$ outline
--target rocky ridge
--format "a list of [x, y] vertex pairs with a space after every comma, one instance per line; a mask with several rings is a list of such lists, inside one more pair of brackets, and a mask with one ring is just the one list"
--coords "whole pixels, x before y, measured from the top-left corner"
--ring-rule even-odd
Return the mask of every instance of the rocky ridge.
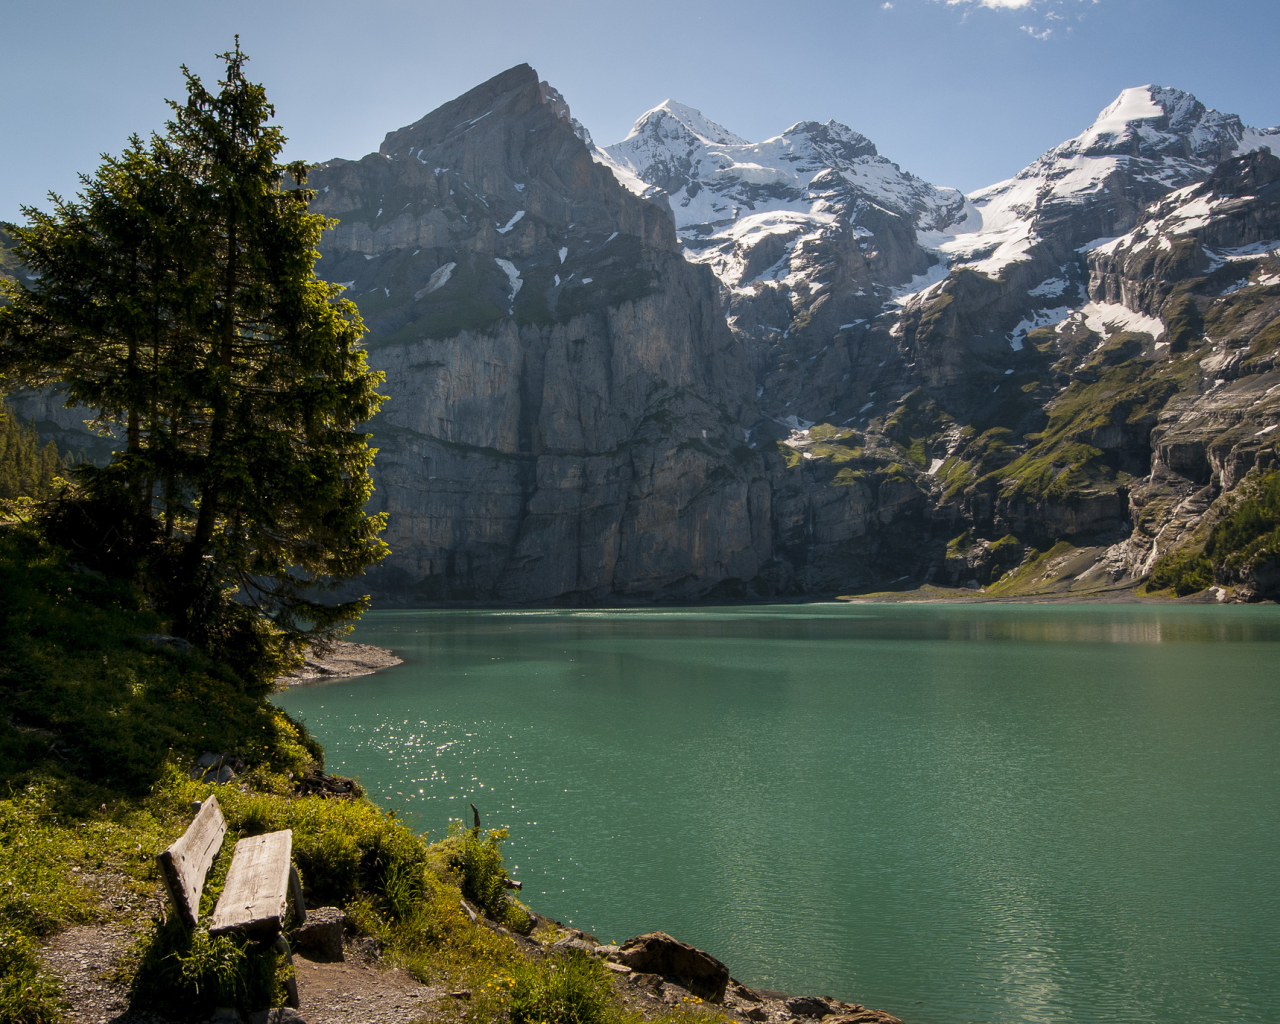
[[[764, 364], [757, 360], [757, 403], [765, 417], [751, 427], [770, 467], [775, 548], [784, 565], [771, 582], [803, 593], [907, 581], [982, 586], [1008, 575], [1062, 538], [1087, 554], [1060, 560], [1082, 591], [1136, 581], [1188, 531], [1171, 530], [1166, 519], [1203, 530], [1209, 503], [1235, 487], [1251, 467], [1268, 468], [1272, 411], [1265, 377], [1208, 396], [1227, 381], [1213, 367], [1239, 364], [1247, 337], [1257, 370], [1268, 367], [1270, 306], [1251, 290], [1271, 287], [1266, 254], [1276, 247], [1271, 197], [1254, 171], [1228, 170], [1238, 158], [1259, 169], [1280, 130], [1255, 130], [1177, 90], [1151, 86], [1127, 90], [1080, 135], [1045, 154], [1014, 178], [952, 202], [894, 211], [914, 220], [914, 244], [929, 272], [908, 278], [901, 263], [885, 278], [861, 289], [869, 306], [865, 320], [835, 326], [806, 301], [833, 274], [832, 265], [784, 263], [788, 322]], [[699, 126], [673, 126], [687, 108], [669, 103], [641, 117], [628, 139], [604, 151], [653, 188], [676, 188], [675, 214], [696, 208], [686, 180], [709, 163], [697, 183], [714, 194], [750, 202], [728, 157], [751, 145], [735, 137], [704, 140], [705, 156], [688, 142]], [[1206, 249], [1186, 259], [1150, 259], [1125, 271], [1116, 263], [1138, 240], [1123, 238], [1161, 200], [1179, 207], [1161, 215], [1203, 235]], [[757, 297], [718, 248], [686, 251], [718, 270], [728, 322], [752, 352], [764, 351], [749, 326]], [[1243, 301], [1254, 310], [1215, 356], [1191, 327]], [[1181, 464], [1226, 447], [1193, 470], [1198, 498], [1154, 499], [1168, 470], [1162, 451]], [[713, 238], [726, 231], [722, 207], [701, 201], [722, 220], [680, 225], [683, 238]], [[891, 251], [901, 235], [872, 233], [867, 247]], [[838, 307], [855, 289], [843, 282], [825, 300]], [[658, 159], [659, 142], [688, 160]], [[1186, 318], [1187, 289], [1198, 290], [1197, 308]], [[1240, 451], [1222, 429], [1252, 438]], [[771, 216], [733, 207], [736, 218]], [[1217, 274], [1202, 286], [1188, 283], [1196, 275]], [[1159, 246], [1170, 248], [1171, 221]], [[754, 166], [746, 181], [766, 177]]]
[[[623, 142], [598, 148], [556, 90], [521, 65], [388, 136], [378, 153], [315, 168], [316, 209], [341, 221], [322, 241], [321, 275], [345, 285], [366, 318], [371, 362], [386, 373], [390, 401], [372, 426], [379, 451], [375, 508], [388, 512], [392, 558], [369, 583], [380, 601], [648, 601], [824, 595], [929, 584], [1108, 592], [1136, 585], [1164, 554], [1201, 540], [1242, 484], [1274, 465], [1277, 238], [1273, 145], [1280, 129], [1253, 129], [1177, 90], [1154, 86], [1126, 90], [1084, 130], [1008, 180], [965, 196], [905, 173], [853, 129], [803, 121], [765, 143], [750, 143], [690, 107], [669, 101], [643, 115]], [[71, 448], [83, 416], [49, 396], [23, 395], [17, 411]], [[1052, 573], [1040, 558], [1059, 541], [1075, 553], [1054, 555]]]

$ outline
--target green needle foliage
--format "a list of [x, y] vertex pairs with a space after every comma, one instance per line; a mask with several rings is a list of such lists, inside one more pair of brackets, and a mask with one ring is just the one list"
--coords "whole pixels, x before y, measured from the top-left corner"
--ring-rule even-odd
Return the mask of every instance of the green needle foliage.
[[67, 469], [53, 442], [40, 446], [35, 428], [21, 424], [6, 408], [0, 412], [0, 500], [6, 501], [22, 497], [41, 499], [51, 497], [56, 487], [55, 482]]
[[365, 513], [373, 452], [358, 427], [378, 410], [381, 375], [369, 370], [360, 341], [364, 328], [355, 306], [313, 273], [320, 233], [334, 222], [308, 212], [305, 165], [276, 163], [285, 141], [262, 87], [247, 81], [238, 40], [216, 94], [184, 67], [188, 94], [163, 133], [145, 142], [135, 136], [121, 157], [107, 157], [74, 202], [52, 196], [53, 212], [24, 208], [28, 226], [9, 226], [18, 259], [38, 275], [29, 289], [0, 281], [9, 303], [0, 309], [0, 375], [10, 383], [63, 386], [70, 402], [95, 410], [97, 427], [125, 440], [109, 467], [78, 469], [81, 492], [47, 518], [51, 538], [78, 551], [89, 566], [153, 581], [152, 594], [179, 632], [217, 652], [258, 647], [311, 634], [339, 636], [368, 600], [332, 601], [330, 592], [383, 557], [382, 517]]

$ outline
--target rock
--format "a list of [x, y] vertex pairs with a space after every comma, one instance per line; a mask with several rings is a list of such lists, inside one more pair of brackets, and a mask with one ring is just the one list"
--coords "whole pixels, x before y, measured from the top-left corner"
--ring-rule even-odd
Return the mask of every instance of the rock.
[[625, 965], [610, 961], [605, 964], [606, 968], [616, 973], [623, 974], [631, 974], [631, 968]]
[[353, 948], [369, 959], [375, 961], [380, 959], [382, 950], [380, 941], [375, 937], [364, 937], [353, 943]]
[[693, 998], [692, 993], [687, 989], [679, 985], [673, 984], [664, 984], [661, 996], [663, 1002], [669, 1005], [675, 1006], [688, 1001]]
[[809, 996], [800, 996], [787, 999], [784, 1004], [787, 1010], [797, 1016], [820, 1018], [832, 1014], [833, 1009], [828, 1001], [819, 997]]
[[567, 950], [572, 949], [580, 951], [588, 955], [594, 955], [597, 949], [596, 945], [584, 940], [580, 938], [570, 936], [561, 939], [552, 945], [551, 949]]
[[752, 989], [731, 978], [729, 984], [731, 994], [737, 998], [750, 1002], [759, 1003], [763, 1001], [763, 997], [759, 993]]
[[338, 216], [340, 224], [321, 238], [322, 272], [333, 281], [350, 281], [351, 294], [383, 294], [382, 307], [364, 306], [371, 366], [385, 372], [388, 401], [374, 426], [376, 510], [389, 512], [386, 537], [392, 553], [360, 586], [395, 602], [552, 600], [570, 593], [584, 599], [700, 597], [726, 577], [751, 578], [770, 556], [767, 499], [757, 484], [761, 460], [744, 445], [743, 410], [755, 390], [745, 351], [729, 332], [713, 272], [685, 262], [669, 209], [633, 194], [590, 154], [559, 95], [523, 64], [505, 72], [386, 138], [378, 155], [323, 163], [311, 172], [312, 212]]
[[293, 934], [292, 945], [296, 949], [314, 954], [314, 959], [330, 961], [343, 961], [343, 937], [345, 914], [341, 909], [333, 907], [321, 907], [308, 911], [305, 923], [298, 927]]
[[356, 780], [328, 774], [319, 769], [312, 767], [300, 775], [295, 781], [295, 792], [301, 795], [317, 795], [324, 798], [343, 799], [354, 799], [362, 796], [364, 791]]
[[824, 1024], [904, 1024], [901, 1020], [883, 1010], [862, 1008], [857, 1012], [828, 1017], [824, 1019]]
[[450, 997], [463, 1000], [470, 1000], [472, 996], [471, 990], [461, 989], [463, 990], [456, 990], [449, 993]]
[[692, 993], [708, 1001], [719, 1003], [724, 998], [729, 978], [728, 968], [715, 957], [690, 945], [680, 942], [664, 932], [653, 932], [630, 939], [620, 947], [613, 959], [637, 971], [653, 973], [678, 982]]
[[745, 1012], [745, 1016], [754, 1021], [760, 1022], [768, 1020], [769, 1015], [767, 1010], [761, 1006], [753, 1006]]
[[314, 643], [307, 644], [303, 665], [285, 675], [276, 678], [277, 687], [287, 687], [310, 681], [356, 677], [371, 674], [384, 668], [391, 667], [402, 663], [402, 659], [384, 648], [346, 641], [330, 641], [324, 644]]
[[140, 639], [159, 648], [170, 650], [179, 653], [188, 653], [196, 651], [196, 647], [189, 641], [182, 638], [161, 634], [143, 634]]
[[286, 1007], [279, 1007], [257, 1012], [251, 1017], [251, 1024], [306, 1024], [306, 1019], [298, 1010]]
[[193, 764], [189, 771], [189, 778], [207, 783], [224, 784], [231, 781], [246, 768], [245, 762], [233, 755], [215, 752], [205, 752]]

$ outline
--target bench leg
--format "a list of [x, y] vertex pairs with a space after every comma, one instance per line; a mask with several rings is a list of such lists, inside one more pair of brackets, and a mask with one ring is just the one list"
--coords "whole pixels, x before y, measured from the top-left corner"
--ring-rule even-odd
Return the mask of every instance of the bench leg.
[[301, 883], [296, 867], [290, 864], [289, 879], [289, 890], [295, 911], [296, 925], [305, 924], [307, 916]]
[[293, 964], [291, 949], [285, 937], [281, 935], [276, 938], [273, 948], [281, 954], [290, 969], [289, 976], [286, 981], [287, 1003], [293, 1009], [300, 1009], [300, 1003], [296, 979], [292, 969]]

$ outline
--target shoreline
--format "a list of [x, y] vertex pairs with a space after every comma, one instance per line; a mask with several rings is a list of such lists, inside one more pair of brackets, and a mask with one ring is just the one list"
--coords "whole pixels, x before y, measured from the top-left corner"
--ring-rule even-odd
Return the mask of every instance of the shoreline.
[[373, 645], [344, 641], [334, 641], [319, 649], [309, 645], [303, 665], [292, 672], [276, 677], [275, 684], [278, 690], [300, 685], [371, 675], [383, 669], [402, 664], [403, 660], [389, 650]]

